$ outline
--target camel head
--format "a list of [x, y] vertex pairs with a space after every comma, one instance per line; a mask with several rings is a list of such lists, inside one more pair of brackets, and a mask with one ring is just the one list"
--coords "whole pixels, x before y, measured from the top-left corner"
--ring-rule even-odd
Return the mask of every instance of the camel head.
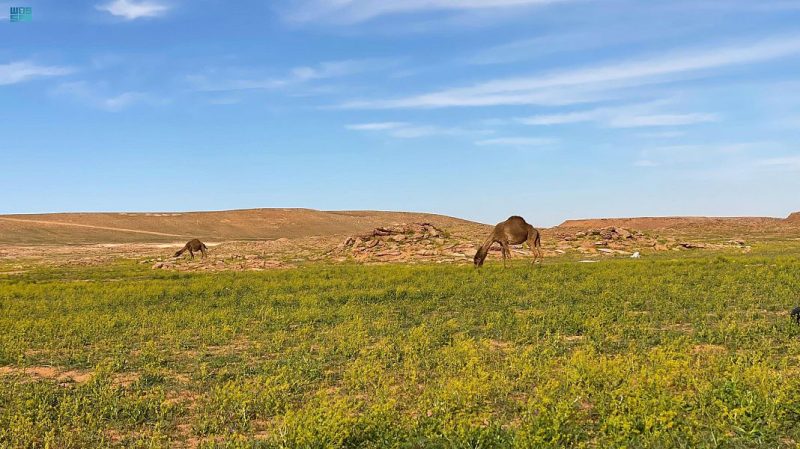
[[487, 255], [488, 251], [484, 251], [481, 247], [476, 253], [473, 260], [476, 268], [480, 268], [483, 264]]

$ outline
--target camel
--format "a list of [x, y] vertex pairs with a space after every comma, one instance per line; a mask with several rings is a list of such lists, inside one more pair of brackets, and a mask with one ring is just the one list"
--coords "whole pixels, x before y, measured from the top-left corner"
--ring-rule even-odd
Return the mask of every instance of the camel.
[[495, 226], [490, 236], [478, 250], [474, 257], [474, 263], [477, 268], [482, 266], [488, 254], [489, 249], [494, 242], [500, 243], [502, 247], [503, 262], [503, 266], [506, 267], [506, 259], [511, 257], [509, 245], [515, 245], [527, 242], [533, 253], [534, 257], [532, 264], [539, 260], [541, 263], [542, 257], [540, 235], [539, 231], [529, 224], [520, 216], [511, 216], [511, 217]]
[[194, 258], [194, 252], [199, 251], [202, 253], [202, 258], [206, 258], [207, 246], [197, 239], [192, 239], [180, 250], [175, 253], [174, 257], [180, 257], [184, 252], [188, 251], [192, 259]]

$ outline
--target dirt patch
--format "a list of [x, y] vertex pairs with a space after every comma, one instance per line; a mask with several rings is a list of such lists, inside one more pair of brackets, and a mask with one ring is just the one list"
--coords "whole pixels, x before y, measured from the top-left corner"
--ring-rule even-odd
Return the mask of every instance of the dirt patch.
[[658, 330], [663, 331], [670, 331], [677, 332], [690, 333], [694, 331], [693, 325], [689, 323], [675, 323], [660, 327]]
[[567, 336], [563, 336], [563, 339], [568, 342], [577, 342], [581, 341], [586, 337], [583, 335], [571, 335]]
[[512, 349], [512, 345], [508, 342], [500, 340], [493, 339], [489, 339], [487, 342], [490, 349], [498, 351], [507, 351]]
[[699, 344], [692, 347], [692, 353], [697, 354], [707, 354], [711, 353], [712, 354], [717, 353], [715, 354], [723, 353], [727, 352], [727, 348], [721, 345], [709, 344]]
[[109, 429], [104, 431], [104, 433], [112, 443], [119, 443], [123, 440], [124, 436], [122, 431], [115, 429]]
[[58, 368], [50, 366], [32, 366], [21, 368], [9, 366], [0, 367], [0, 376], [13, 375], [29, 378], [31, 380], [41, 379], [56, 380], [61, 384], [78, 383], [89, 381], [94, 374], [88, 371], [68, 370], [59, 370]]
[[[11, 366], [0, 367], [0, 376], [18, 376], [28, 381], [35, 380], [54, 380], [64, 386], [71, 384], [80, 384], [91, 380], [94, 375], [93, 371], [81, 370], [63, 370], [57, 367], [45, 365], [39, 366], [30, 366], [22, 368]], [[112, 385], [123, 387], [128, 387], [139, 380], [141, 374], [134, 372], [115, 374], [112, 379]]]
[[245, 352], [253, 346], [253, 343], [249, 340], [245, 338], [237, 338], [227, 344], [216, 346], [209, 346], [205, 347], [204, 351], [215, 355], [219, 355]]
[[133, 372], [128, 373], [124, 373], [113, 376], [112, 384], [117, 386], [124, 387], [128, 387], [133, 384], [137, 382], [141, 377], [139, 373]]

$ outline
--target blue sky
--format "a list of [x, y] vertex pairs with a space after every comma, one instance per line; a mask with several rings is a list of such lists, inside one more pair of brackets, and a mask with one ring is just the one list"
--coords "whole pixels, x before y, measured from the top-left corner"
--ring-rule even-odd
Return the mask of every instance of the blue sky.
[[[0, 213], [195, 210], [267, 207], [403, 210], [443, 213], [492, 223], [517, 213], [544, 227], [568, 218], [655, 215], [785, 215], [800, 208], [800, 0], [684, 0], [673, 1], [581, 0], [288, 0], [281, 1], [151, 0], [40, 1], [0, 2], [0, 165]], [[33, 22], [9, 23], [9, 6], [33, 6]]]

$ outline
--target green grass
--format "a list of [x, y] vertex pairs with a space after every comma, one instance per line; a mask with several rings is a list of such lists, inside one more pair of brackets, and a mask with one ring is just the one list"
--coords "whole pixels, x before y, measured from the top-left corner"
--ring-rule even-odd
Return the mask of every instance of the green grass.
[[[87, 447], [401, 447], [405, 448], [582, 447], [610, 448], [797, 447], [800, 435], [800, 327], [790, 322], [787, 310], [800, 303], [800, 260], [777, 253], [762, 255], [717, 255], [676, 259], [607, 260], [594, 264], [552, 262], [532, 270], [522, 259], [506, 270], [493, 263], [478, 271], [466, 266], [307, 266], [293, 270], [252, 273], [176, 274], [122, 262], [101, 268], [39, 269], [17, 275], [0, 275], [0, 366], [11, 372], [0, 376], [0, 447], [82, 448]], [[20, 371], [46, 365], [91, 375], [83, 383], [32, 375]]]

